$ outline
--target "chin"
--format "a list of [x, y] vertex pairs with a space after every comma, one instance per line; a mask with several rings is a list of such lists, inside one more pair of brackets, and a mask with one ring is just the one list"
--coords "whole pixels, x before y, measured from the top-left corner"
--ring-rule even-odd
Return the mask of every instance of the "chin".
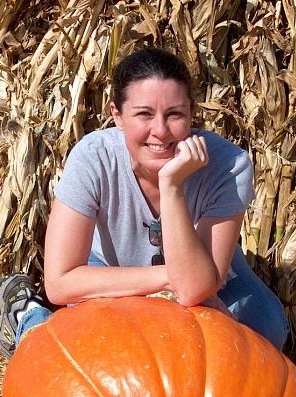
[[153, 167], [153, 170], [157, 172], [160, 171], [161, 168], [170, 161], [173, 157], [172, 157], [165, 159], [161, 159], [155, 160], [154, 165], [150, 164], [151, 170]]

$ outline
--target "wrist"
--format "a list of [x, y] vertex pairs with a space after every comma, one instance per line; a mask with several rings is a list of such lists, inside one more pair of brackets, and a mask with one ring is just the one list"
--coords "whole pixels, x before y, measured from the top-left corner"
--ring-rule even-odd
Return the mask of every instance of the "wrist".
[[173, 182], [170, 178], [159, 178], [159, 189], [161, 194], [164, 193], [182, 193], [183, 191], [183, 183], [178, 184], [178, 183]]

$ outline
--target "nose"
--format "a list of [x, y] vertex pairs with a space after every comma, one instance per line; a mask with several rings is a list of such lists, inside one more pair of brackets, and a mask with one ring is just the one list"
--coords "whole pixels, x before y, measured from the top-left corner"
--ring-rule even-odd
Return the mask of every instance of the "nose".
[[153, 120], [151, 128], [151, 134], [161, 139], [165, 138], [169, 133], [170, 132], [169, 127], [167, 121], [165, 117], [161, 115], [153, 117]]

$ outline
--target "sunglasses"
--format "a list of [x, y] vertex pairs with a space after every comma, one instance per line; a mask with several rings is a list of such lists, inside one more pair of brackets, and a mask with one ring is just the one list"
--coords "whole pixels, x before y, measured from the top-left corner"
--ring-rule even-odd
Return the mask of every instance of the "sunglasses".
[[160, 247], [160, 252], [152, 256], [151, 260], [151, 264], [154, 266], [159, 265], [164, 265], [165, 263], [163, 252], [162, 239], [161, 222], [159, 221], [152, 221], [150, 225], [149, 225], [144, 222], [143, 221], [143, 226], [148, 228], [149, 237], [149, 241], [151, 245], [155, 246]]

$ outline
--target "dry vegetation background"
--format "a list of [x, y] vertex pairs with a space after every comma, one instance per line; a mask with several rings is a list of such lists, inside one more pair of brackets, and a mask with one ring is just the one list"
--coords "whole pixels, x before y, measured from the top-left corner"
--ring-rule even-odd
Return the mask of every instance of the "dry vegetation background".
[[86, 133], [109, 125], [110, 76], [113, 65], [121, 57], [145, 45], [155, 45], [170, 49], [184, 59], [194, 77], [197, 106], [195, 124], [214, 131], [246, 149], [254, 162], [256, 197], [247, 212], [241, 234], [242, 244], [251, 266], [277, 294], [284, 304], [291, 326], [291, 333], [285, 349], [286, 354], [295, 361], [296, 313], [296, 241], [295, 206], [296, 200], [295, 177], [296, 145], [295, 133], [296, 57], [296, 2], [291, 0], [276, 1], [200, 0], [111, 1], [93, 0], [0, 0], [0, 258], [1, 274], [21, 270], [28, 272], [43, 292], [43, 247], [44, 235], [53, 197], [53, 189], [62, 173], [65, 160], [71, 148]]

